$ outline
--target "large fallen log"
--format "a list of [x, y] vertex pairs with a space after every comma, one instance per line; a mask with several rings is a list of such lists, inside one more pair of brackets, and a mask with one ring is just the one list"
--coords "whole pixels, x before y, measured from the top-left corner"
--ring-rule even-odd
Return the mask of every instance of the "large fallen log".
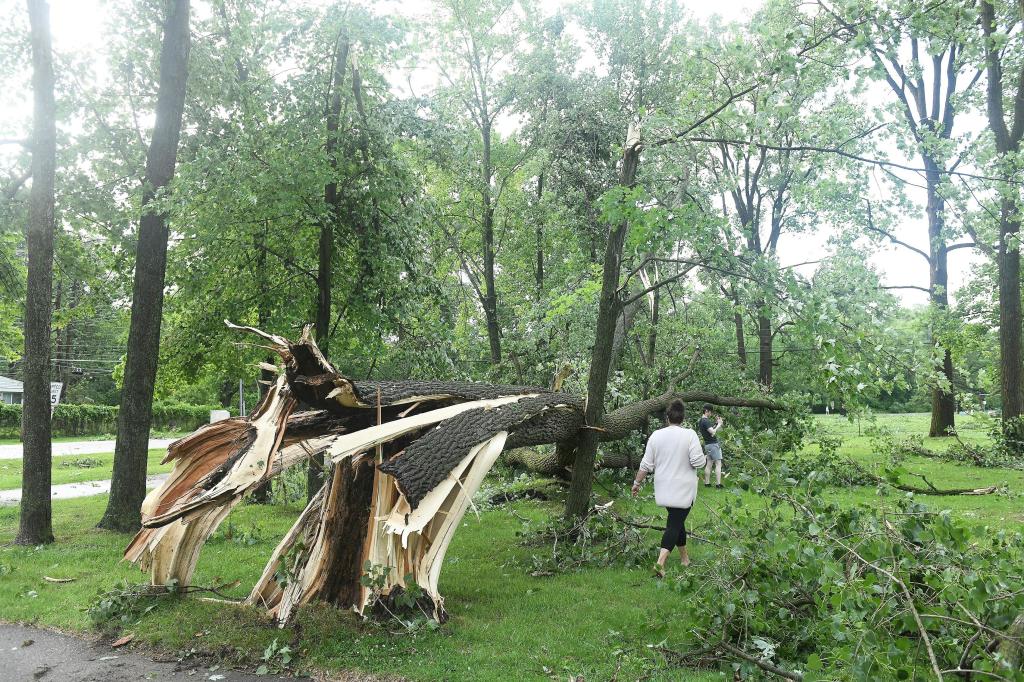
[[[126, 550], [125, 557], [149, 571], [153, 585], [189, 585], [202, 545], [244, 496], [291, 466], [321, 452], [333, 468], [322, 490], [313, 498], [275, 550], [247, 600], [285, 623], [299, 606], [318, 599], [362, 613], [373, 600], [417, 584], [433, 604], [435, 618], [445, 618], [438, 582], [447, 548], [484, 477], [504, 449], [556, 443], [555, 463], [569, 464], [582, 430], [597, 427], [603, 440], [622, 438], [676, 398], [773, 409], [780, 407], [764, 398], [740, 399], [699, 392], [671, 393], [611, 412], [600, 426], [585, 426], [580, 397], [543, 388], [459, 382], [391, 381], [356, 381], [342, 375], [322, 355], [306, 329], [297, 343], [250, 328], [241, 328], [261, 336], [284, 361], [277, 380], [254, 414], [209, 425], [171, 445], [166, 460], [175, 464], [167, 480], [147, 497], [143, 507], [143, 527]], [[362, 578], [369, 572], [385, 577], [371, 589]]]

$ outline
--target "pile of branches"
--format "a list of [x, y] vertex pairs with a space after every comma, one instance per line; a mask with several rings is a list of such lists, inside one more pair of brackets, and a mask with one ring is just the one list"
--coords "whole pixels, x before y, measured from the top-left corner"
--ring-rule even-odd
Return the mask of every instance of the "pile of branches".
[[720, 512], [721, 523], [712, 530], [730, 550], [717, 555], [713, 570], [689, 572], [674, 586], [686, 600], [686, 612], [697, 624], [681, 641], [663, 651], [670, 662], [693, 667], [739, 668], [745, 677], [769, 674], [788, 679], [909, 679], [925, 669], [932, 678], [1020, 680], [1024, 635], [1024, 538], [1018, 533], [971, 529], [948, 514], [933, 512], [910, 497], [899, 499], [894, 510], [865, 506], [842, 508], [821, 499], [814, 484], [795, 485], [767, 474], [752, 488], [770, 503], [748, 507], [739, 496]]
[[614, 511], [612, 502], [593, 506], [584, 516], [569, 520], [560, 518], [520, 532], [524, 546], [550, 549], [550, 553], [544, 552], [533, 555], [532, 576], [544, 576], [596, 566], [640, 566], [652, 561], [650, 529], [663, 530], [664, 526], [653, 525], [650, 518], [626, 518]]
[[[925, 475], [910, 471], [900, 465], [904, 458], [897, 456], [890, 457], [890, 463], [876, 470], [872, 470], [846, 456], [839, 454], [838, 450], [842, 443], [840, 438], [821, 436], [814, 441], [819, 451], [805, 450], [794, 452], [785, 460], [780, 472], [794, 480], [805, 480], [812, 479], [819, 483], [838, 486], [854, 486], [875, 485], [921, 495], [945, 496], [960, 495], [990, 495], [1000, 490], [1000, 486], [991, 486], [956, 488], [941, 488], [933, 484]], [[913, 485], [906, 482], [907, 478], [919, 479], [923, 485]]]
[[967, 442], [955, 431], [951, 431], [952, 442], [946, 450], [939, 450], [925, 446], [922, 436], [914, 435], [898, 437], [883, 431], [872, 441], [875, 452], [897, 462], [909, 456], [915, 456], [967, 464], [983, 468], [1001, 468], [1024, 469], [1024, 444], [1017, 435], [1023, 428], [1020, 418], [1008, 421], [993, 419], [988, 424], [986, 441], [984, 445]]

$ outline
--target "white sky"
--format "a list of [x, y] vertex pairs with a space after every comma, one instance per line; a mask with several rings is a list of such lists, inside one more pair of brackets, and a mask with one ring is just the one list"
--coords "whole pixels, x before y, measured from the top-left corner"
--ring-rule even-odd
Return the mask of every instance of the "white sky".
[[[54, 49], [59, 52], [91, 53], [102, 59], [106, 25], [112, 18], [110, 5], [102, 0], [50, 0]], [[928, 281], [928, 267], [924, 259], [900, 247], [883, 247], [869, 259], [884, 275], [888, 285], [926, 285]], [[779, 252], [783, 265], [817, 259], [826, 254], [826, 243], [833, 233], [833, 228], [825, 228], [814, 234], [789, 235], [780, 239]], [[700, 0], [682, 0], [695, 17], [705, 19], [716, 13], [728, 21], [742, 21], [761, 5], [760, 0], [718, 0], [711, 2]], [[0, 138], [19, 132], [11, 128], [23, 126], [31, 110], [30, 92], [5, 93], [0, 114]], [[949, 255], [950, 289], [951, 294], [963, 284], [967, 275], [981, 259], [971, 249], [959, 249]], [[927, 251], [927, 232], [922, 209], [920, 219], [908, 220], [895, 231], [899, 238]], [[383, 8], [409, 15], [419, 15], [428, 5], [417, 0], [386, 0], [378, 5], [378, 11]], [[926, 303], [925, 292], [909, 289], [893, 291], [906, 306]], [[911, 198], [923, 208], [924, 190], [911, 189]], [[0, 6], [6, 6], [1, 16], [8, 15], [11, 7], [18, 0], [0, 0]], [[562, 5], [571, 5], [573, 0], [555, 0]]]

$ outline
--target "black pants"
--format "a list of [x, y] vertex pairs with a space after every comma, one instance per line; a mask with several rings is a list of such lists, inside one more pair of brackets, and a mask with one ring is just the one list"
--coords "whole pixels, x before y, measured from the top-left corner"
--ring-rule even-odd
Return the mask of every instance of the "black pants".
[[660, 547], [671, 551], [675, 546], [682, 547], [686, 546], [687, 537], [685, 523], [687, 517], [691, 508], [677, 508], [667, 507], [668, 517], [666, 528], [663, 535]]

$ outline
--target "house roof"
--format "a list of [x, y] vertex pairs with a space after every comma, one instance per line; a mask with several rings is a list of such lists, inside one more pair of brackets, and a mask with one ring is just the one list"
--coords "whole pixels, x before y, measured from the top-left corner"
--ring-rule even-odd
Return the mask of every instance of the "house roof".
[[23, 393], [23, 383], [14, 379], [2, 376], [0, 376], [0, 392]]

